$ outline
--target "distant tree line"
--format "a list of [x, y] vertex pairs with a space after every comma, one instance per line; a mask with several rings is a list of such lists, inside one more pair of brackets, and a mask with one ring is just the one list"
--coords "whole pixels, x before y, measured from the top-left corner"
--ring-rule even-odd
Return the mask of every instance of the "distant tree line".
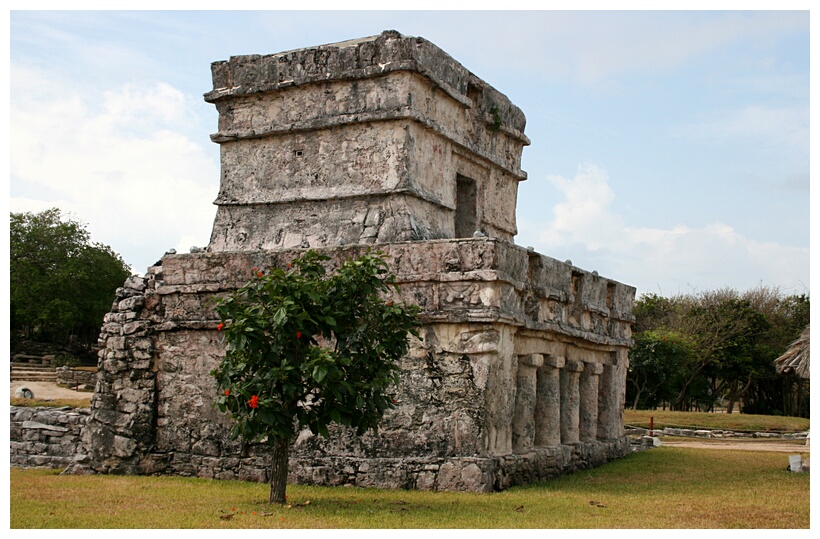
[[634, 347], [631, 351], [627, 382], [626, 405], [634, 409], [659, 408], [686, 411], [713, 411], [718, 407], [733, 412], [809, 417], [809, 382], [790, 374], [777, 374], [773, 361], [781, 355], [809, 323], [810, 300], [807, 295], [784, 295], [776, 288], [761, 287], [744, 292], [728, 289], [666, 298], [655, 294], [642, 295], [632, 308], [637, 320], [633, 326]]
[[90, 347], [97, 339], [104, 315], [110, 310], [116, 291], [130, 274], [130, 270], [121, 257], [108, 246], [92, 241], [85, 225], [75, 220], [63, 218], [59, 209], [53, 208], [37, 213], [10, 213], [10, 322], [13, 340], [22, 339], [62, 344], [77, 343]]

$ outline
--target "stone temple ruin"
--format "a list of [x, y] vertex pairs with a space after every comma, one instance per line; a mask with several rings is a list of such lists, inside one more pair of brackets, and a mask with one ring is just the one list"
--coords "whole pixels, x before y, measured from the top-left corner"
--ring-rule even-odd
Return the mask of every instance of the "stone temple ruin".
[[290, 481], [304, 483], [440, 490], [492, 491], [598, 465], [629, 452], [622, 414], [635, 289], [513, 244], [517, 185], [527, 176], [520, 168], [521, 149], [528, 144], [523, 113], [509, 100], [427, 40], [388, 31], [374, 37], [268, 55], [239, 56], [212, 65], [214, 89], [204, 97], [219, 110], [219, 127], [212, 139], [220, 145], [222, 170], [217, 212], [209, 247], [200, 253], [166, 255], [142, 277], [132, 276], [119, 291], [102, 329], [98, 379], [81, 451], [70, 468], [75, 473], [177, 474], [221, 479], [268, 480], [268, 449], [228, 439], [229, 420], [214, 407], [215, 383], [208, 374], [225, 354], [212, 301], [247, 282], [254, 267], [283, 266], [310, 247], [331, 255], [333, 265], [377, 247], [385, 253], [401, 287], [395, 297], [421, 306], [425, 325], [401, 365], [397, 408], [387, 414], [377, 435], [354, 436], [338, 425], [328, 440], [302, 431], [291, 450]]

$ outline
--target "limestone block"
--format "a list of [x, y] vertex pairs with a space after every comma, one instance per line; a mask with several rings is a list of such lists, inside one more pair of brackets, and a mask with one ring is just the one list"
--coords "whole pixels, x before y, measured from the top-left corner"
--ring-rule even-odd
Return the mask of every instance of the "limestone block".
[[117, 323], [121, 324], [125, 322], [126, 318], [124, 313], [105, 313], [103, 321], [105, 323]]
[[125, 311], [132, 311], [138, 309], [142, 307], [144, 303], [144, 296], [140, 295], [136, 295], [127, 298], [120, 301], [118, 305], [118, 309], [120, 312]]
[[102, 332], [112, 335], [117, 336], [122, 334], [122, 324], [118, 323], [105, 323], [102, 328]]
[[141, 293], [146, 288], [145, 279], [141, 277], [136, 275], [132, 275], [126, 279], [124, 284], [124, 288], [129, 288]]
[[49, 424], [42, 423], [33, 421], [24, 421], [22, 425], [23, 429], [37, 430], [41, 430], [48, 431], [56, 433], [64, 433], [69, 432], [69, 429]]
[[145, 321], [138, 320], [138, 321], [129, 322], [122, 325], [122, 335], [133, 335], [144, 334], [147, 327], [147, 325]]

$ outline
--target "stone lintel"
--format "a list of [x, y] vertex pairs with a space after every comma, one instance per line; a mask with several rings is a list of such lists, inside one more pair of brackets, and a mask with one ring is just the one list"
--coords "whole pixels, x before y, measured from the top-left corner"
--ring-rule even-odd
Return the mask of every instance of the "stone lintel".
[[582, 372], [584, 369], [584, 364], [582, 361], [569, 359], [566, 360], [565, 369], [570, 372]]
[[30, 421], [22, 421], [22, 428], [26, 429], [39, 430], [47, 430], [64, 433], [69, 432], [70, 429], [53, 425], [45, 424], [40, 422]]
[[603, 371], [604, 367], [603, 364], [598, 363], [594, 362], [586, 362], [583, 367], [584, 372], [594, 375], [600, 375]]
[[527, 354], [518, 356], [519, 364], [535, 368], [541, 367], [544, 363], [545, 357], [541, 354]]
[[565, 368], [566, 360], [564, 357], [557, 356], [549, 354], [550, 355], [544, 355], [544, 365], [557, 369]]

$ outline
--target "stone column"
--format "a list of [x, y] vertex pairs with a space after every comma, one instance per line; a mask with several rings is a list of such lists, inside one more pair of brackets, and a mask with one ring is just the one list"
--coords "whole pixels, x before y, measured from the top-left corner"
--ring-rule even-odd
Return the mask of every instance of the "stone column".
[[536, 428], [535, 421], [536, 397], [536, 370], [543, 365], [544, 359], [541, 354], [518, 355], [518, 363], [515, 406], [512, 429], [512, 443], [514, 452], [526, 452], [534, 446]]
[[579, 379], [580, 374], [584, 367], [582, 362], [575, 360], [566, 360], [565, 368], [560, 371], [561, 434], [561, 444], [566, 445], [577, 443], [579, 440], [579, 422], [580, 402]]
[[558, 447], [561, 442], [561, 425], [560, 370], [565, 366], [565, 358], [557, 356], [549, 355], [544, 358], [543, 365], [537, 372], [535, 419], [535, 446], [540, 447]]
[[598, 392], [598, 419], [597, 438], [601, 440], [608, 440], [616, 437], [617, 414], [620, 412], [616, 409], [617, 397], [613, 391], [615, 371], [616, 365], [606, 364], [608, 365], [601, 365], [603, 369], [598, 381], [599, 385]]
[[623, 415], [625, 396], [625, 390], [626, 372], [629, 365], [628, 348], [622, 347], [610, 352], [610, 364], [605, 366], [604, 372], [599, 380], [599, 424], [598, 439], [604, 439], [618, 438], [624, 436]]
[[599, 376], [603, 371], [603, 366], [598, 363], [588, 363], [584, 365], [584, 369], [580, 375], [580, 429], [579, 434], [580, 440], [586, 442], [596, 440], [598, 428], [599, 384]]

